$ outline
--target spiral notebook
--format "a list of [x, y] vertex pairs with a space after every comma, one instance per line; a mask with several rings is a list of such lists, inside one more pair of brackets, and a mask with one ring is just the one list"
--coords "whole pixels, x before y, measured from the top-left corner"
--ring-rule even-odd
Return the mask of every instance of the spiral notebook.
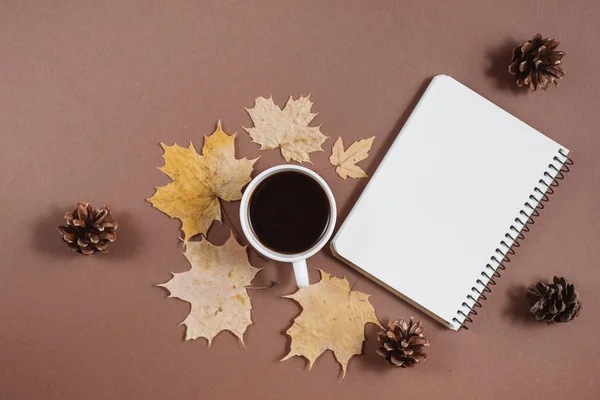
[[333, 253], [342, 260], [454, 330], [466, 326], [489, 290], [488, 285], [493, 284], [531, 223], [571, 164], [568, 150], [448, 76], [440, 75], [433, 79], [362, 194], [331, 243]]

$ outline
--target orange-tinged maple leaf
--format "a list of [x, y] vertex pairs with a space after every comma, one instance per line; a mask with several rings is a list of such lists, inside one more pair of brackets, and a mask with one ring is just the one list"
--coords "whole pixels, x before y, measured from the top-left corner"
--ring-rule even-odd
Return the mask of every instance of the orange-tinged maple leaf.
[[170, 293], [169, 297], [176, 297], [191, 304], [191, 309], [189, 314], [182, 323], [186, 326], [186, 340], [192, 340], [201, 337], [207, 338], [209, 346], [216, 335], [223, 330], [229, 330], [243, 342], [243, 335], [248, 326], [252, 324], [251, 315], [252, 306], [246, 288], [260, 270], [250, 265], [245, 246], [239, 245], [231, 235], [227, 242], [221, 246], [216, 246], [205, 239], [199, 242], [189, 242], [184, 253], [191, 265], [190, 270], [182, 273], [174, 273], [172, 279], [165, 283], [157, 285], [166, 288]]
[[193, 236], [199, 234], [206, 234], [213, 221], [221, 221], [221, 210], [219, 199], [230, 201], [240, 200], [242, 196], [241, 190], [251, 179], [251, 173], [256, 160], [236, 159], [234, 145], [235, 135], [227, 135], [223, 130], [219, 121], [215, 132], [211, 135], [205, 137], [202, 155], [198, 154], [192, 143], [186, 148], [176, 145], [168, 146], [161, 142], [164, 153], [165, 166], [159, 169], [171, 178], [172, 182], [164, 186], [156, 188], [155, 194], [147, 200], [156, 208], [173, 218], [181, 219], [185, 244]]
[[308, 359], [310, 369], [318, 357], [327, 350], [331, 350], [342, 368], [344, 377], [350, 357], [362, 353], [362, 344], [364, 340], [364, 327], [368, 322], [381, 326], [368, 299], [368, 295], [360, 292], [352, 291], [347, 280], [333, 277], [321, 270], [322, 280], [305, 288], [300, 289], [295, 293], [286, 297], [296, 300], [301, 306], [303, 311], [294, 321], [293, 326], [286, 331], [292, 339], [290, 351], [282, 361], [295, 356], [303, 356]]

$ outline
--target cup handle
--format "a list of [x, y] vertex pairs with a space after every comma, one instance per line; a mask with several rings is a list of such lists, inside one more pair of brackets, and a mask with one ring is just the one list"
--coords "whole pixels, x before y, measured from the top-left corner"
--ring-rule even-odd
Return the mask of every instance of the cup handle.
[[309, 280], [306, 260], [301, 260], [293, 263], [294, 274], [297, 286], [300, 288], [309, 287]]

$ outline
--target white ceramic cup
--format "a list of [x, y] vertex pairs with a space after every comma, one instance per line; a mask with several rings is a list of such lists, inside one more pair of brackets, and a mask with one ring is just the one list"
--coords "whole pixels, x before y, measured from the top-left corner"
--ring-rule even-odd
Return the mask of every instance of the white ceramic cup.
[[[247, 187], [242, 197], [240, 208], [240, 219], [243, 232], [250, 245], [257, 251], [266, 257], [273, 260], [292, 263], [297, 286], [300, 288], [309, 286], [309, 280], [306, 259], [317, 253], [329, 240], [335, 227], [337, 210], [333, 193], [325, 181], [316, 173], [304, 167], [293, 165], [279, 165], [268, 169], [262, 172], [251, 181]], [[250, 200], [254, 191], [258, 185], [268, 177], [278, 173], [287, 171], [294, 171], [302, 173], [310, 177], [320, 185], [327, 196], [330, 208], [328, 224], [323, 234], [318, 242], [309, 249], [300, 253], [292, 254], [279, 253], [268, 248], [259, 241], [254, 232], [251, 226], [249, 208]]]

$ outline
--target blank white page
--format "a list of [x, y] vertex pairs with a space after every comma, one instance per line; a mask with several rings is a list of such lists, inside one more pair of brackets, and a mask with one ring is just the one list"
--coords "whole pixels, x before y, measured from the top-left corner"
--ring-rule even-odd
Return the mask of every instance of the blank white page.
[[446, 322], [449, 327], [457, 330], [464, 319], [459, 310], [467, 314], [473, 302], [467, 295], [477, 299], [479, 295], [471, 288], [482, 289], [489, 281], [482, 272], [490, 276], [498, 264], [491, 259], [494, 255], [501, 261], [496, 249], [506, 252], [504, 244], [513, 245], [507, 234], [516, 239], [516, 233], [510, 229], [511, 225], [520, 230], [522, 226], [515, 219], [527, 220], [520, 212], [532, 213], [526, 202], [534, 208], [541, 195], [533, 189], [547, 190], [540, 180], [550, 183], [557, 172], [551, 165], [559, 169], [566, 158], [558, 152], [569, 153], [566, 149], [448, 76], [441, 75], [434, 78], [332, 242], [332, 248], [338, 256]]

